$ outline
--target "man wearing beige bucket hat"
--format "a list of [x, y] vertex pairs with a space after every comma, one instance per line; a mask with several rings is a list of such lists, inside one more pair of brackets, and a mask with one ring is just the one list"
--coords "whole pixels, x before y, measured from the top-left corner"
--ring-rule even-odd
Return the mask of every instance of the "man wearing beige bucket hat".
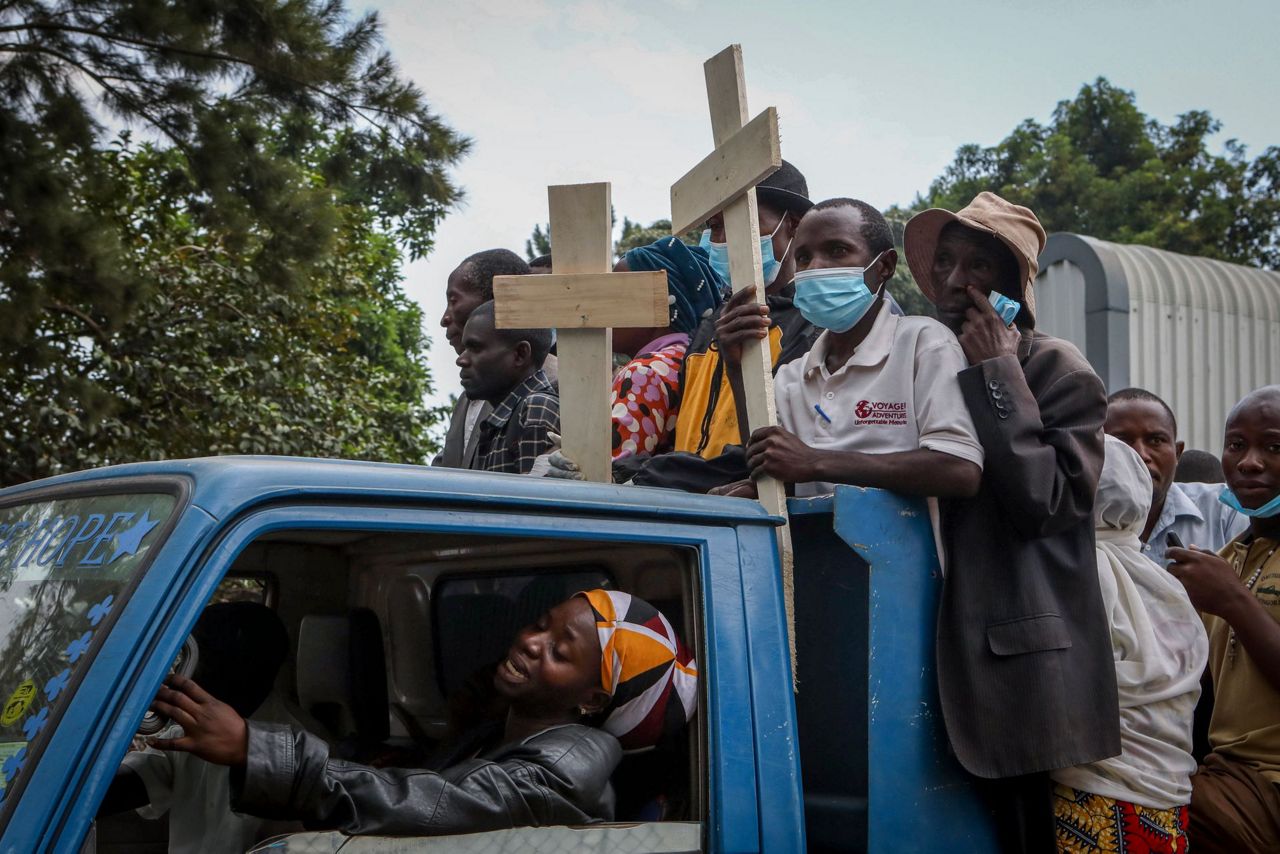
[[[1006, 850], [1052, 851], [1055, 819], [1049, 771], [1118, 755], [1120, 751], [1118, 696], [1111, 643], [1097, 576], [1093, 514], [1094, 498], [1103, 463], [1106, 398], [1103, 384], [1073, 344], [1036, 332], [1032, 287], [1046, 233], [1033, 212], [986, 191], [957, 213], [937, 208], [920, 213], [907, 224], [904, 238], [906, 259], [921, 290], [938, 308], [939, 319], [956, 334], [969, 364], [957, 377], [987, 459], [977, 497], [941, 501], [943, 541], [949, 557], [942, 591], [937, 630], [937, 671], [946, 730], [959, 762], [985, 782]], [[992, 301], [1009, 310], [1003, 319]]]

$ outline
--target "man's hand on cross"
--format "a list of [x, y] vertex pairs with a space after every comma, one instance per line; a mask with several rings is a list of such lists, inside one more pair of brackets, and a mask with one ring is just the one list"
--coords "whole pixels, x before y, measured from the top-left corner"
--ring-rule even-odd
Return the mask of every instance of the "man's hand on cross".
[[716, 323], [716, 344], [727, 367], [738, 368], [741, 364], [745, 345], [749, 342], [767, 338], [770, 324], [768, 305], [756, 303], [756, 287], [752, 285], [735, 292], [726, 303]]

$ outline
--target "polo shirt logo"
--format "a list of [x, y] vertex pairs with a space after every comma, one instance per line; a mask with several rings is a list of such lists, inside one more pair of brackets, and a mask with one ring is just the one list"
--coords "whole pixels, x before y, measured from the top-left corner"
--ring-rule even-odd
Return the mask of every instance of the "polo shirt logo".
[[854, 410], [857, 419], [854, 424], [861, 425], [868, 424], [872, 425], [907, 426], [907, 402], [868, 401], [864, 399], [857, 403]]

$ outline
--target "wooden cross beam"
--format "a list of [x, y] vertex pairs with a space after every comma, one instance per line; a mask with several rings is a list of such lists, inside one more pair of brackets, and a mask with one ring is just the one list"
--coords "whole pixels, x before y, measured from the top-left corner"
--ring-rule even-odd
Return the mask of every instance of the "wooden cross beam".
[[494, 278], [495, 324], [498, 328], [557, 328], [562, 450], [578, 464], [586, 480], [611, 483], [612, 429], [611, 419], [612, 359], [612, 328], [669, 326], [667, 275], [661, 271], [614, 273], [610, 187], [608, 183], [549, 186], [548, 190], [553, 273], [541, 276], [499, 276]]
[[[754, 284], [756, 301], [764, 305], [765, 297], [755, 185], [782, 165], [776, 109], [770, 107], [749, 123], [741, 45], [731, 45], [704, 64], [715, 150], [671, 187], [672, 232], [678, 234], [705, 222], [714, 213], [723, 212], [733, 290], [737, 291]], [[753, 341], [744, 346], [742, 372], [749, 431], [776, 424], [771, 351], [767, 339]], [[793, 572], [789, 532], [784, 526], [779, 533], [785, 602], [794, 673], [795, 655]], [[758, 499], [772, 513], [786, 518], [785, 484], [766, 475], [757, 480]]]

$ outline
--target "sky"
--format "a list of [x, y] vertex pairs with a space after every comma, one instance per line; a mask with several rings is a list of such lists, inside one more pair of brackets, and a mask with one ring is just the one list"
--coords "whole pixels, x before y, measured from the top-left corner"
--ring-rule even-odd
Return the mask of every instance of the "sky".
[[533, 225], [546, 222], [548, 184], [610, 181], [616, 214], [646, 223], [669, 216], [669, 186], [712, 150], [712, 140], [701, 63], [731, 43], [742, 44], [750, 113], [777, 107], [783, 156], [806, 174], [812, 199], [852, 195], [882, 208], [912, 201], [948, 164], [964, 143], [995, 144], [1026, 118], [1047, 121], [1055, 105], [1101, 75], [1136, 94], [1139, 108], [1165, 124], [1190, 109], [1206, 109], [1224, 125], [1217, 142], [1236, 137], [1254, 154], [1280, 141], [1280, 53], [1273, 42], [1280, 25], [1280, 4], [1272, 0], [1219, 0], [1213, 3], [1135, 0], [912, 2], [793, 2], [655, 0], [645, 3], [608, 0], [387, 0], [363, 8], [379, 12], [390, 52], [439, 116], [474, 143], [452, 174], [467, 198], [439, 229], [433, 254], [405, 266], [404, 289], [424, 309], [435, 389], [429, 401], [440, 404], [459, 391], [454, 355], [439, 326], [446, 276], [467, 254], [502, 246], [522, 254]]

